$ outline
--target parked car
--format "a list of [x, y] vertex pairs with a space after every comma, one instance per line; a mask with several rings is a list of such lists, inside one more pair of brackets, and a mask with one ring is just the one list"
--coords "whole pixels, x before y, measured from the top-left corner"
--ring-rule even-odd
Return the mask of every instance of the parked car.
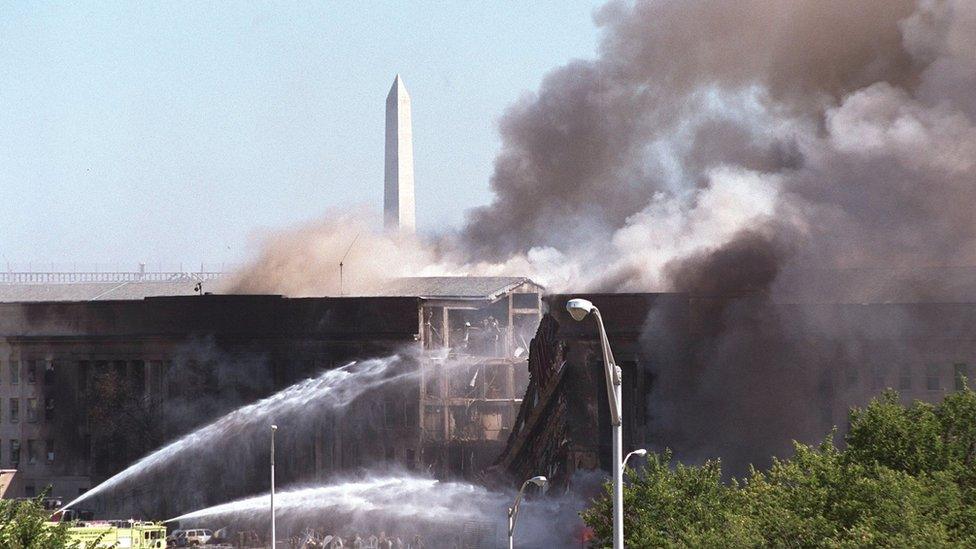
[[213, 536], [213, 531], [209, 529], [190, 529], [185, 532], [182, 546], [191, 546], [208, 544]]

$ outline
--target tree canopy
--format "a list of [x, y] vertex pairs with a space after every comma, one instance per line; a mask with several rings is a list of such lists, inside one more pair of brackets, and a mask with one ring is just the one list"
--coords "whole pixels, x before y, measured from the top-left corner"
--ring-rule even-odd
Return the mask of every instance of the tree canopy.
[[[949, 395], [938, 406], [917, 401], [908, 406], [902, 405], [896, 392], [887, 391], [864, 408], [850, 411], [850, 427], [840, 448], [829, 437], [817, 447], [794, 443], [795, 454], [788, 459], [775, 459], [767, 471], [753, 470], [744, 478], [724, 482], [718, 459], [697, 467], [674, 463], [671, 453], [649, 454], [646, 467], [639, 471], [629, 471], [624, 493], [626, 547], [976, 547], [976, 394], [968, 388]], [[581, 515], [600, 539], [608, 544], [612, 534], [611, 500], [608, 491]]]

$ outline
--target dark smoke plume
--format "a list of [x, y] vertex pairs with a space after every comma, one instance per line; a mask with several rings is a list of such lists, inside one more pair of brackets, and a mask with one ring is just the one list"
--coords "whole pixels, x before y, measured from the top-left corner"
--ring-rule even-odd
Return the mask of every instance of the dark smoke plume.
[[[788, 452], [791, 437], [814, 441], [844, 418], [831, 416], [827, 401], [839, 399], [832, 384], [846, 375], [842, 366], [883, 359], [897, 365], [918, 354], [911, 346], [880, 351], [873, 342], [906, 340], [918, 321], [907, 314], [882, 326], [851, 326], [818, 303], [904, 302], [972, 300], [976, 292], [976, 216], [976, 7], [972, 2], [946, 0], [794, 1], [689, 1], [610, 2], [595, 17], [605, 31], [597, 59], [573, 62], [549, 74], [536, 94], [510, 108], [501, 121], [503, 144], [492, 175], [493, 203], [471, 211], [460, 236], [469, 257], [497, 260], [552, 249], [585, 268], [567, 279], [574, 290], [685, 291], [706, 321], [689, 357], [672, 369], [655, 371], [657, 388], [651, 399], [657, 440], [688, 460], [723, 455], [739, 471], [750, 461]], [[669, 350], [667, 323], [653, 314], [648, 321], [648, 347]]]
[[[730, 444], [765, 446], [792, 436], [814, 438], [825, 433], [803, 427], [829, 388], [829, 365], [863, 360], [874, 334], [838, 331], [841, 324], [814, 304], [971, 300], [976, 290], [976, 124], [976, 3], [965, 0], [647, 0], [608, 3], [594, 17], [604, 33], [596, 59], [574, 61], [549, 73], [538, 91], [513, 105], [500, 120], [502, 143], [491, 180], [494, 201], [470, 212], [460, 232], [433, 243], [412, 243], [408, 253], [385, 241], [364, 265], [409, 265], [410, 274], [527, 274], [555, 291], [685, 291], [705, 303], [714, 321], [696, 352], [701, 372], [657, 372], [659, 405], [696, 401], [698, 415], [661, 426], [664, 442], [690, 440], [720, 417], [724, 423], [707, 446], [687, 447], [686, 455], [727, 451]], [[263, 254], [237, 290], [277, 291], [275, 280], [288, 280], [287, 293], [301, 294], [317, 283], [297, 265], [272, 250]], [[323, 265], [336, 265], [352, 234], [341, 233], [341, 223], [324, 233], [300, 232], [272, 245], [292, 256], [321, 258]], [[830, 336], [833, 343], [802, 352], [802, 374], [774, 368], [796, 361], [797, 349], [776, 345], [798, 333]], [[767, 441], [735, 441], [735, 435], [752, 432], [775, 415]], [[787, 315], [771, 306], [797, 304]], [[677, 416], [659, 407], [660, 418]]]

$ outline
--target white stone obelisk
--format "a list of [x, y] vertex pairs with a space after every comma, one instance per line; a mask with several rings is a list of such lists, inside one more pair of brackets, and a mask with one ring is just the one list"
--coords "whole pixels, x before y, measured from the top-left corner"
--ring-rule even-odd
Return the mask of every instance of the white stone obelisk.
[[415, 230], [415, 205], [411, 114], [410, 98], [398, 73], [386, 100], [384, 215], [384, 224], [387, 231], [405, 234], [413, 234]]

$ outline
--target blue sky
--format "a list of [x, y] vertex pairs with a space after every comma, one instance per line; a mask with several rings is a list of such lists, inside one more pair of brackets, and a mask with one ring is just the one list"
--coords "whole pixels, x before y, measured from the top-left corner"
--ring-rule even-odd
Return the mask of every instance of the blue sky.
[[313, 2], [306, 3], [94, 2], [65, 7], [35, 2], [0, 2], [0, 269], [7, 265], [163, 262], [236, 262], [245, 259], [251, 235], [321, 217], [330, 209], [362, 204], [380, 210], [382, 200], [384, 100], [395, 73], [401, 73], [412, 97], [419, 230], [428, 232], [459, 224], [465, 209], [488, 201], [491, 163], [499, 145], [496, 122], [507, 106], [536, 88], [547, 71], [571, 59], [593, 57], [599, 37], [591, 16], [601, 1], [537, 2]]

